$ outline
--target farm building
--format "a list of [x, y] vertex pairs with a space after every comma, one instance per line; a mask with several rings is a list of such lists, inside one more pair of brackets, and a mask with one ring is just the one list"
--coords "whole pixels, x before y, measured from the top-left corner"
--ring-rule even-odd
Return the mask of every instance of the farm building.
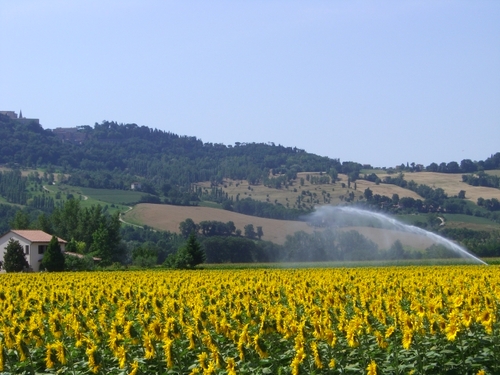
[[137, 182], [133, 182], [131, 185], [131, 190], [141, 190], [141, 183]]
[[[3, 261], [5, 251], [10, 239], [16, 240], [20, 243], [24, 250], [25, 256], [32, 271], [39, 271], [43, 255], [49, 244], [53, 236], [41, 230], [11, 230], [0, 237], [0, 261]], [[59, 243], [63, 252], [65, 251], [66, 241], [60, 238], [58, 238]]]

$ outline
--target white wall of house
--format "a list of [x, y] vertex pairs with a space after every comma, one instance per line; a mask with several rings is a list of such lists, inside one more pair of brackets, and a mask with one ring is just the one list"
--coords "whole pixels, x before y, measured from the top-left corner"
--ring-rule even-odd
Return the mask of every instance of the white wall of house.
[[[3, 261], [4, 255], [8, 244], [11, 238], [18, 241], [23, 248], [25, 255], [26, 259], [32, 270], [36, 272], [40, 270], [40, 264], [43, 257], [43, 253], [46, 249], [49, 243], [50, 242], [31, 242], [22, 237], [15, 234], [15, 233], [10, 232], [0, 238], [0, 261]], [[65, 250], [65, 244], [60, 242], [61, 251], [64, 252]]]

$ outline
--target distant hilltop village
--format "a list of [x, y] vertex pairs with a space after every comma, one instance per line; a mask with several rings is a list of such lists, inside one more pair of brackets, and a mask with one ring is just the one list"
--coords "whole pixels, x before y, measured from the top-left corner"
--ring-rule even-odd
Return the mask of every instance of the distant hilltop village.
[[82, 143], [86, 138], [86, 134], [80, 131], [81, 127], [63, 128], [59, 127], [57, 128], [52, 130], [53, 133], [64, 142], [69, 142]]
[[[51, 131], [64, 142], [72, 142], [79, 143], [83, 142], [86, 138], [86, 134], [80, 131], [81, 127], [63, 128], [59, 127]], [[40, 125], [39, 119], [23, 117], [21, 109], [18, 116], [15, 111], [0, 111], [0, 115], [4, 115], [8, 117], [12, 120], [26, 124], [34, 122], [38, 125]]]
[[19, 117], [16, 112], [12, 111], [0, 111], [0, 114], [4, 115], [8, 117], [13, 120], [24, 123], [29, 123], [34, 122], [38, 125], [40, 124], [38, 119], [31, 118], [27, 118], [23, 117], [22, 112], [20, 109]]

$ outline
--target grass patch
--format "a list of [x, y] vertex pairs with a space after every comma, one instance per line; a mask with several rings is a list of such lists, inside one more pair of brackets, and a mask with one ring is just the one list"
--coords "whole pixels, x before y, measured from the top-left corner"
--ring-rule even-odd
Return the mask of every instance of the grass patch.
[[[414, 266], [435, 266], [458, 265], [478, 265], [469, 259], [459, 258], [452, 258], [448, 259], [416, 259], [392, 260], [370, 261], [352, 261], [318, 262], [294, 262], [272, 263], [235, 263], [213, 264], [203, 264], [198, 267], [208, 269], [251, 269], [255, 268], [276, 269], [288, 268], [292, 269], [309, 268], [349, 268], [372, 267]], [[482, 260], [489, 264], [500, 264], [500, 258], [491, 258]], [[490, 260], [497, 263], [489, 263]]]
[[136, 218], [136, 217], [133, 212], [128, 211], [126, 212], [127, 214], [123, 216], [122, 217], [123, 223], [126, 225], [130, 225], [143, 228], [145, 224], [143, 222]]
[[363, 176], [364, 174], [369, 175], [373, 173], [374, 174], [387, 174], [387, 170], [384, 170], [379, 168], [375, 168], [373, 169], [361, 169], [360, 172], [360, 176]]
[[489, 170], [484, 172], [486, 173], [486, 174], [500, 177], [500, 170]]
[[96, 200], [108, 203], [125, 205], [134, 204], [140, 201], [141, 197], [146, 194], [142, 192], [114, 189], [103, 189], [85, 188], [81, 187], [77, 189], [79, 189], [83, 195], [87, 196]]
[[[80, 200], [80, 206], [83, 208], [89, 208], [95, 205], [99, 205], [103, 207], [107, 207], [107, 211], [111, 214], [117, 212], [124, 212], [128, 210], [129, 206], [104, 200], [85, 194], [84, 188], [62, 184], [58, 184], [56, 185], [44, 185], [44, 189], [52, 194], [55, 198], [58, 192], [61, 194], [61, 199], [56, 199], [56, 203], [67, 200], [69, 196], [73, 196], [74, 199]], [[108, 192], [110, 194], [116, 190], [97, 189], [88, 189], [97, 191]], [[101, 194], [101, 198], [105, 196], [105, 194]]]
[[395, 218], [395, 219], [409, 225], [414, 225], [419, 222], [428, 222], [428, 219], [429, 215], [427, 214], [403, 214], [401, 215], [396, 215], [392, 217]]
[[463, 214], [444, 214], [440, 216], [443, 216], [447, 221], [454, 222], [458, 222], [475, 224], [492, 225], [497, 225], [498, 227], [498, 224], [491, 220], [487, 218], [481, 217], [472, 216]]
[[202, 207], [207, 207], [211, 208], [222, 209], [222, 205], [221, 204], [209, 201], [201, 201], [200, 203], [199, 201], [199, 206]]
[[484, 261], [490, 265], [500, 265], [500, 257], [494, 257], [492, 258], [482, 258], [483, 262]]

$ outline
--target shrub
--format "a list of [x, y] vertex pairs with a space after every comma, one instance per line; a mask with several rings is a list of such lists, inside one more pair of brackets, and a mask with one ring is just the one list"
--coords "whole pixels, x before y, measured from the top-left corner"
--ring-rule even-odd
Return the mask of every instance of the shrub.
[[65, 269], [69, 271], [87, 271], [94, 270], [95, 266], [93, 258], [89, 254], [81, 258], [77, 256], [64, 254], [65, 262]]

